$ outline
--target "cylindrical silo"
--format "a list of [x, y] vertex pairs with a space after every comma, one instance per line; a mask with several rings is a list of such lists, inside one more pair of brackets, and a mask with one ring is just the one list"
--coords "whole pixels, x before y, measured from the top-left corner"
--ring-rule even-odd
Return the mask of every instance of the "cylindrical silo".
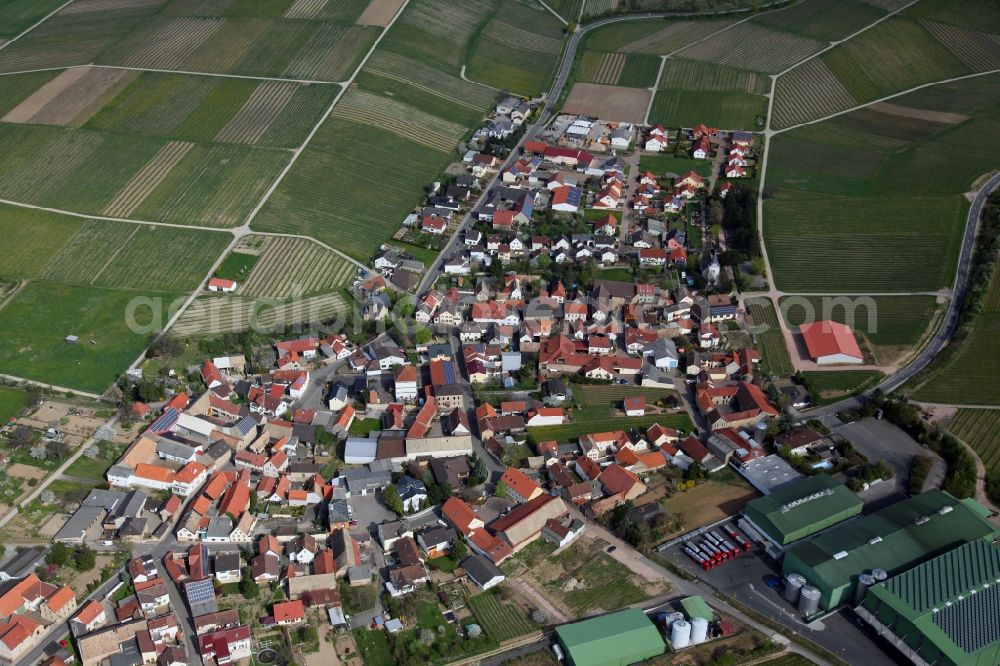
[[798, 601], [801, 589], [806, 584], [806, 580], [801, 574], [795, 573], [789, 573], [786, 579], [786, 583], [783, 595], [785, 600], [793, 604]]
[[675, 622], [671, 625], [670, 641], [675, 649], [683, 648], [688, 646], [690, 642], [691, 631], [692, 627], [687, 621], [682, 619]]
[[810, 585], [805, 585], [801, 590], [797, 608], [804, 617], [808, 617], [817, 613], [819, 609], [819, 604], [821, 593], [819, 589]]
[[859, 577], [855, 590], [854, 600], [853, 604], [855, 607], [861, 604], [864, 598], [868, 588], [876, 583], [876, 579], [871, 574], [863, 573]]
[[692, 618], [690, 637], [692, 644], [698, 644], [707, 641], [708, 625], [708, 621], [701, 617]]
[[884, 569], [876, 568], [872, 570], [871, 575], [875, 580], [877, 582], [883, 582], [887, 580], [888, 576], [887, 572]]

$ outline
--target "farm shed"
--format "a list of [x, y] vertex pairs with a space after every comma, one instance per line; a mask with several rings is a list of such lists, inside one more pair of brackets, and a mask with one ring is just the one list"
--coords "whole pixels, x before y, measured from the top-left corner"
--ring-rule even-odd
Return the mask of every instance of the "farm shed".
[[574, 666], [624, 666], [642, 661], [664, 653], [665, 643], [653, 622], [639, 609], [631, 608], [606, 615], [560, 626], [556, 630], [557, 639], [565, 652], [568, 663]]
[[931, 490], [920, 495], [903, 500], [869, 515], [839, 525], [812, 539], [792, 545], [786, 552], [783, 564], [783, 574], [798, 573], [821, 591], [820, 608], [827, 610], [852, 601], [860, 575], [877, 568], [893, 576], [966, 543], [994, 536], [1000, 531], [987, 520], [988, 511], [972, 499], [958, 500], [945, 491]]
[[835, 364], [858, 364], [863, 363], [864, 358], [856, 340], [852, 329], [844, 324], [828, 320], [823, 320], [801, 325], [800, 333], [805, 343], [809, 356], [819, 365]]

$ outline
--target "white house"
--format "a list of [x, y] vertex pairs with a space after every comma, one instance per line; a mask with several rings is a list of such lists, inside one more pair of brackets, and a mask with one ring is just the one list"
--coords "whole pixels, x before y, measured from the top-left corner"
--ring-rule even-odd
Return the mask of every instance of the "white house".
[[227, 279], [213, 277], [208, 282], [208, 290], [210, 291], [228, 293], [234, 293], [238, 285], [236, 281]]

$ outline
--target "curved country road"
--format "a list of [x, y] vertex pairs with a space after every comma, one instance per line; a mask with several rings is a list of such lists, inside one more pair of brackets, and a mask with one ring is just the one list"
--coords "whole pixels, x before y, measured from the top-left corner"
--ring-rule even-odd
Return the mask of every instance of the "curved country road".
[[936, 355], [946, 347], [957, 328], [968, 283], [971, 261], [983, 206], [990, 194], [1000, 186], [1000, 173], [997, 173], [984, 183], [975, 196], [969, 208], [961, 250], [958, 260], [952, 296], [947, 314], [931, 342], [927, 344], [911, 362], [872, 388], [858, 396], [846, 399], [818, 409], [805, 411], [800, 414], [805, 417], [823, 419], [834, 415], [840, 411], [861, 406], [867, 396], [878, 390], [887, 393], [897, 389], [929, 365]]

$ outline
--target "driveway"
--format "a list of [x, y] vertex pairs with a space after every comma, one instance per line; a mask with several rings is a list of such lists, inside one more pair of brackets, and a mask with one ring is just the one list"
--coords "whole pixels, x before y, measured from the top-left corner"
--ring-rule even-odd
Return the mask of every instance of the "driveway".
[[389, 521], [398, 520], [396, 514], [384, 506], [380, 498], [375, 495], [367, 495], [348, 498], [347, 502], [352, 512], [352, 518], [358, 521], [358, 527], [372, 533], [375, 525]]

